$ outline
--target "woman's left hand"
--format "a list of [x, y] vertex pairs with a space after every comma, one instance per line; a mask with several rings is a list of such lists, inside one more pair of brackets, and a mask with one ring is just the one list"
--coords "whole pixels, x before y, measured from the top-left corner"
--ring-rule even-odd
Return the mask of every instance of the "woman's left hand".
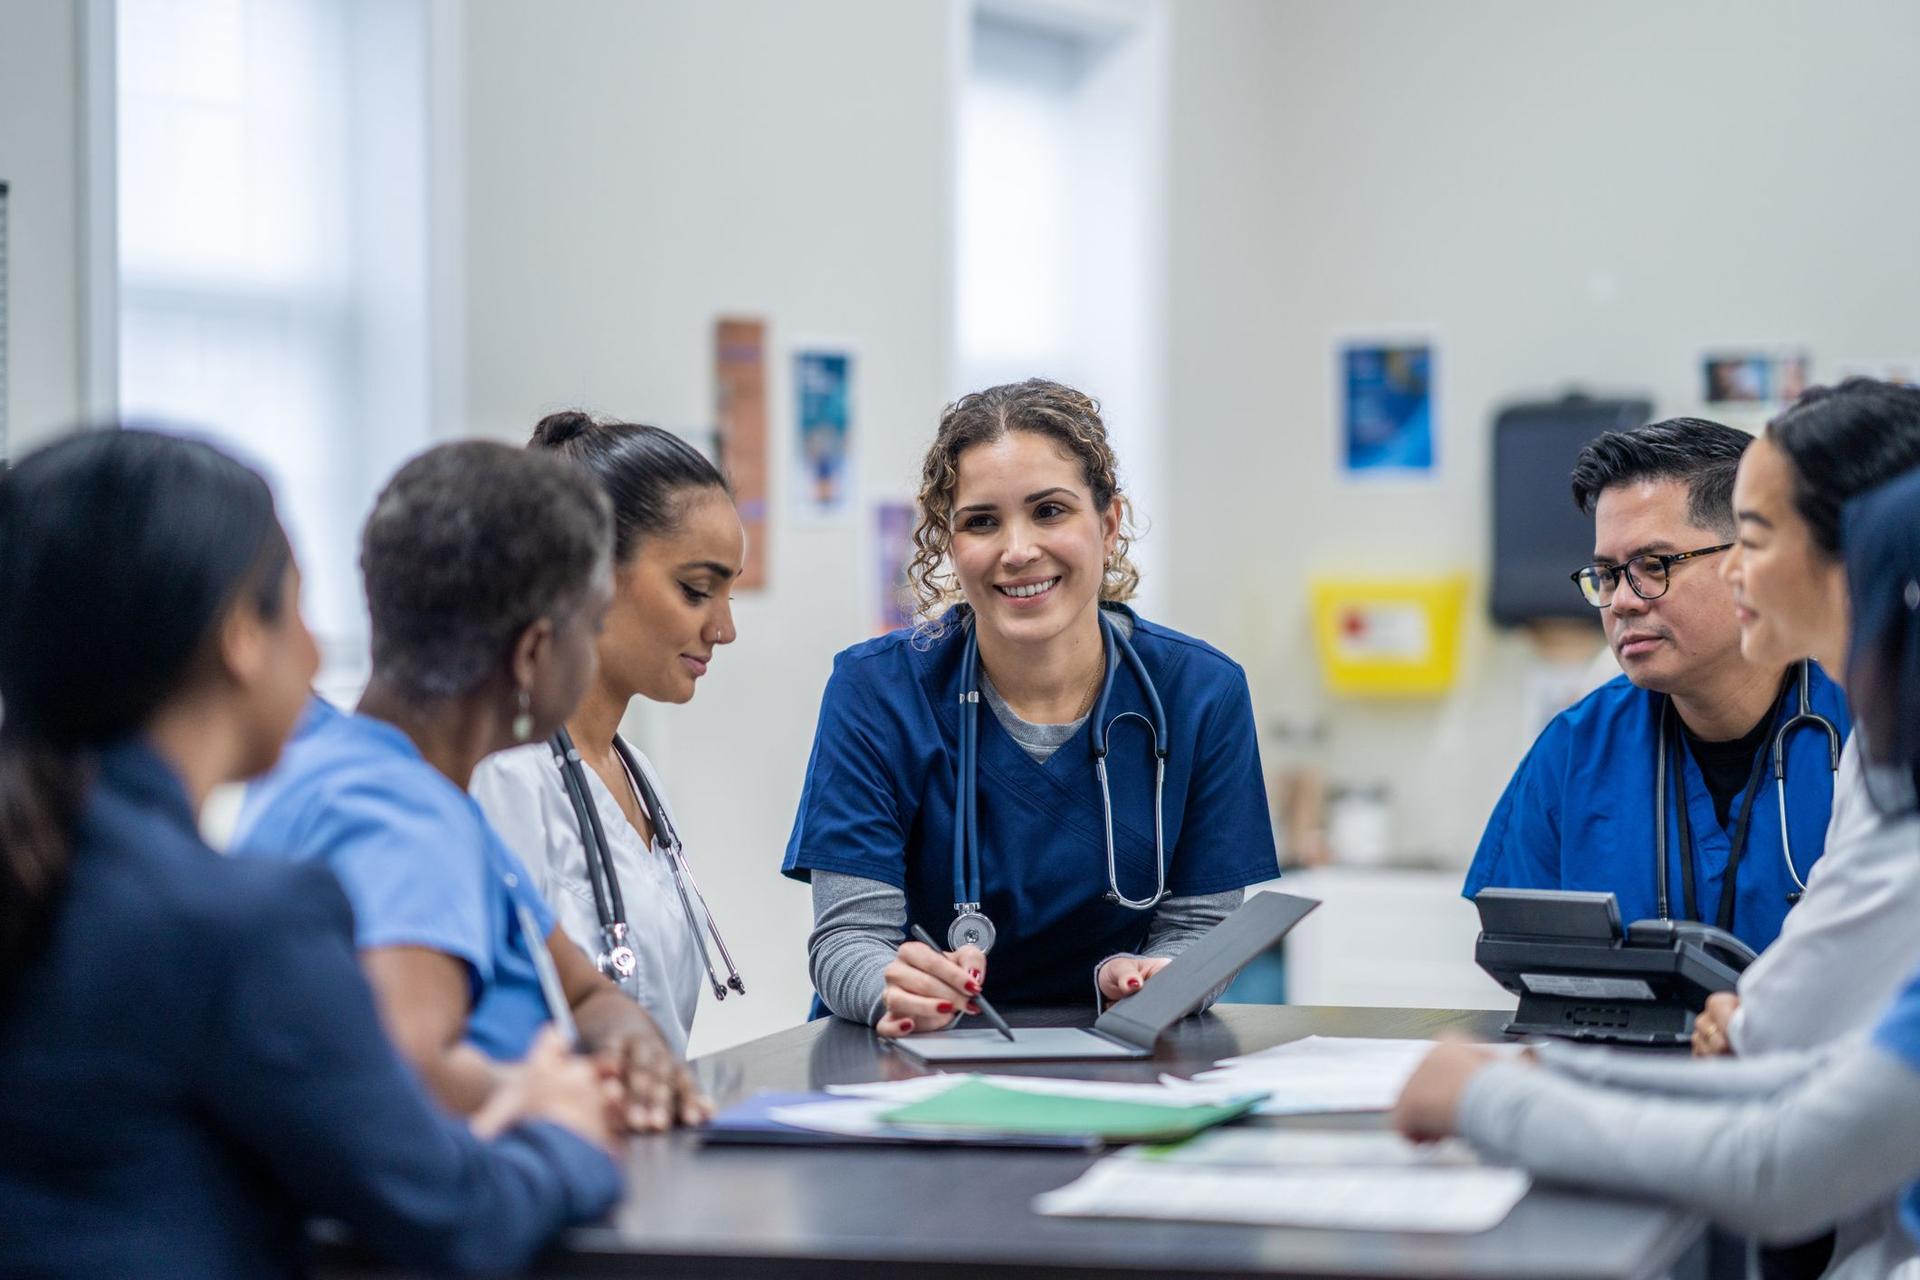
[[1407, 1081], [1391, 1113], [1390, 1123], [1404, 1136], [1416, 1142], [1428, 1142], [1451, 1136], [1456, 1132], [1459, 1103], [1471, 1079], [1498, 1058], [1482, 1046], [1456, 1041], [1440, 1043], [1428, 1053]]
[[1097, 985], [1101, 998], [1109, 1003], [1121, 1000], [1140, 991], [1151, 977], [1170, 962], [1168, 958], [1153, 958], [1130, 955], [1114, 956], [1101, 964], [1097, 972]]

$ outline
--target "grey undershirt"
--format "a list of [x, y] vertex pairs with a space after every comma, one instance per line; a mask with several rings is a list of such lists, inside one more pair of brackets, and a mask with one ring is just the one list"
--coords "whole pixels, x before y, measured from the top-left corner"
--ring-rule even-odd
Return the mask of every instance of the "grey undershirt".
[[[891, 963], [906, 933], [907, 903], [905, 892], [882, 882], [858, 876], [815, 870], [811, 875], [815, 923], [808, 941], [810, 971], [815, 987], [828, 1007], [840, 1017], [875, 1025], [884, 1015], [885, 968]], [[1163, 900], [1153, 911], [1141, 956], [1170, 958], [1176, 956], [1242, 904], [1244, 889]], [[1203, 1007], [1210, 1006], [1218, 993], [1211, 993]]]
[[1734, 1230], [1776, 1243], [1803, 1239], [1843, 1220], [1843, 1246], [1853, 1257], [1844, 1274], [1869, 1273], [1914, 1251], [1898, 1225], [1893, 1197], [1920, 1172], [1920, 1072], [1862, 1036], [1814, 1050], [1778, 1052], [1749, 1059], [1686, 1060], [1544, 1045], [1539, 1069], [1506, 1062], [1476, 1074], [1461, 1099], [1457, 1129], [1494, 1160], [1523, 1166], [1538, 1175], [1588, 1186], [1657, 1196], [1698, 1209]]

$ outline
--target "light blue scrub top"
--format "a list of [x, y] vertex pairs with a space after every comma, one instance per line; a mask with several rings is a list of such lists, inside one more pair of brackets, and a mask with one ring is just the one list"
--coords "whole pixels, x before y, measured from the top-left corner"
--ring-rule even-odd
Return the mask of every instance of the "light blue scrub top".
[[[1485, 829], [1462, 890], [1469, 899], [1486, 887], [1609, 891], [1617, 896], [1623, 924], [1656, 916], [1654, 797], [1659, 715], [1665, 697], [1637, 688], [1622, 674], [1552, 720], [1518, 768]], [[1731, 931], [1758, 952], [1776, 938], [1795, 889], [1783, 857], [1777, 792], [1769, 765], [1739, 865]], [[1804, 880], [1823, 851], [1834, 785], [1826, 734], [1803, 726], [1788, 739], [1786, 801], [1795, 869]], [[1682, 742], [1679, 754], [1695, 847], [1696, 903], [1705, 922], [1714, 924], [1740, 806], [1737, 797], [1722, 828], [1704, 778]], [[1810, 706], [1846, 735], [1851, 726], [1842, 690], [1814, 664], [1810, 682]], [[1667, 821], [1670, 911], [1678, 919], [1685, 911], [1675, 787], [1670, 775]], [[1782, 723], [1798, 709], [1797, 693], [1790, 691], [1775, 723]], [[1676, 722], [1670, 736], [1684, 737]]]
[[[1920, 1073], [1920, 973], [1916, 973], [1895, 1000], [1874, 1033], [1874, 1042], [1915, 1071]], [[1901, 1215], [1904, 1226], [1916, 1239], [1920, 1239], [1920, 1180], [1908, 1185], [1902, 1197]]]
[[[338, 877], [353, 907], [357, 947], [419, 946], [456, 957], [468, 966], [472, 997], [466, 1040], [494, 1059], [522, 1058], [549, 1016], [529, 947], [542, 946], [555, 921], [522, 864], [493, 831], [475, 801], [426, 761], [402, 729], [373, 717], [343, 713], [315, 696], [277, 766], [247, 789], [232, 848], [235, 855], [322, 862]], [[523, 938], [516, 909], [526, 907], [542, 932], [539, 939]]]
[[[800, 880], [819, 870], [865, 877], [905, 890], [909, 918], [943, 941], [954, 915], [952, 838], [963, 628], [956, 624], [930, 643], [903, 629], [839, 653], [825, 693], [800, 804], [782, 870]], [[1036, 762], [989, 713], [977, 719], [982, 906], [998, 930], [988, 986], [996, 1003], [1077, 1004], [1087, 1000], [1094, 964], [1108, 956], [1140, 949], [1152, 914], [1109, 903], [1101, 803], [1086, 724], [1044, 762]], [[1213, 894], [1276, 878], [1278, 867], [1248, 688], [1241, 667], [1201, 641], [1136, 618], [1131, 641], [1161, 696], [1170, 735], [1164, 794], [1167, 887], [1174, 896]], [[1120, 886], [1130, 898], [1150, 896], [1155, 883], [1153, 756], [1144, 727], [1130, 719], [1111, 729], [1109, 767]], [[1123, 659], [1116, 677], [1107, 717], [1147, 710], [1138, 679]]]

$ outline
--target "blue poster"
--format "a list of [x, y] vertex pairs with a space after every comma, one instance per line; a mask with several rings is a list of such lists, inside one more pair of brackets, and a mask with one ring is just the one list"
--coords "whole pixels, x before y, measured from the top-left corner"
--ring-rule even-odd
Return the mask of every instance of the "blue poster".
[[1340, 372], [1342, 391], [1342, 465], [1350, 475], [1427, 476], [1433, 472], [1435, 460], [1432, 394], [1433, 353], [1428, 343], [1395, 344], [1348, 344], [1341, 347]]
[[848, 508], [851, 490], [851, 389], [852, 357], [846, 353], [813, 350], [795, 353], [796, 420], [799, 463], [799, 507], [802, 515], [823, 515], [843, 512]]

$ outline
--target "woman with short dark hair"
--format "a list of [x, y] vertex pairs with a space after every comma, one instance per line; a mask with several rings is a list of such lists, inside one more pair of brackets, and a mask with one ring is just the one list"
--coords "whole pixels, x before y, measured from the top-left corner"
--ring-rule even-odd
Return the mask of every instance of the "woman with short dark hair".
[[257, 774], [275, 761], [303, 703], [318, 657], [298, 610], [299, 578], [264, 481], [208, 446], [130, 430], [79, 435], [32, 454], [0, 479], [0, 1073], [0, 1275], [107, 1276], [150, 1267], [208, 1278], [289, 1275], [301, 1270], [305, 1216], [341, 1218], [366, 1245], [413, 1264], [467, 1270], [517, 1267], [559, 1226], [603, 1213], [619, 1190], [597, 1073], [549, 1041], [485, 1117], [490, 1143], [438, 1112], [386, 1038], [354, 958], [348, 902], [324, 869], [221, 859], [199, 839], [196, 816], [213, 786]]
[[527, 870], [499, 838], [466, 790], [476, 766], [489, 754], [546, 737], [572, 712], [595, 669], [594, 639], [610, 601], [611, 520], [607, 502], [587, 476], [557, 459], [480, 440], [438, 445], [402, 467], [378, 498], [366, 525], [361, 556], [371, 627], [373, 673], [354, 713], [342, 713], [316, 698], [281, 765], [248, 792], [234, 846], [241, 854], [324, 863], [337, 873], [353, 902], [359, 946], [392, 1035], [444, 1102], [461, 1112], [479, 1109], [550, 1017], [539, 968], [550, 955], [583, 1041], [627, 1082], [629, 1125], [649, 1129], [701, 1118], [705, 1105], [651, 1020], [612, 986], [556, 925]]

